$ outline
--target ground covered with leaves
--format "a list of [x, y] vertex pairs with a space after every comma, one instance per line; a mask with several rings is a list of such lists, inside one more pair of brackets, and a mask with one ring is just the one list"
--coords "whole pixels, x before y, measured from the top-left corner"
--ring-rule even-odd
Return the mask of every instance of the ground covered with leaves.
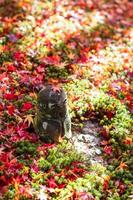
[[[93, 0], [37, 0], [1, 0], [0, 3], [0, 199], [5, 200], [26, 200], [30, 199], [37, 200], [67, 200], [71, 199], [78, 200], [129, 200], [133, 199], [133, 195], [132, 191], [133, 185], [133, 141], [132, 127], [133, 101], [133, 29], [132, 27], [133, 7], [132, 2], [127, 0], [101, 0], [97, 1]], [[32, 127], [34, 117], [36, 112], [37, 98], [37, 94], [46, 82], [52, 82], [57, 90], [59, 84], [63, 86], [68, 96], [70, 109], [72, 120], [72, 124], [77, 124], [77, 127], [81, 127], [83, 121], [90, 120], [94, 120], [102, 127], [98, 133], [102, 140], [100, 144], [103, 158], [107, 163], [106, 167], [99, 163], [92, 164], [83, 156], [77, 153], [72, 144], [64, 140], [57, 145], [53, 144], [45, 144], [41, 142]]]

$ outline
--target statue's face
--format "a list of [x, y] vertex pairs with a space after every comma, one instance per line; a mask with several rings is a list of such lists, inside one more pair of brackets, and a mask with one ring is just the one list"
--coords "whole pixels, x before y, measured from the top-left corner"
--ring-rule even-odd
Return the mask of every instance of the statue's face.
[[67, 101], [66, 96], [63, 90], [57, 91], [53, 91], [52, 88], [48, 87], [48, 88], [46, 87], [45, 89], [41, 90], [38, 96], [38, 104], [40, 112], [44, 112], [51, 115], [52, 116], [54, 116], [56, 114], [60, 116], [60, 117], [64, 117], [66, 114], [66, 107]]

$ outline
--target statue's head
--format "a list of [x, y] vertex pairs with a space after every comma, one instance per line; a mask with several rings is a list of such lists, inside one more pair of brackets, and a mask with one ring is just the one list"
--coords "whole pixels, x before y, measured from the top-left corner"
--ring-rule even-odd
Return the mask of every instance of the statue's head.
[[54, 117], [65, 117], [66, 111], [66, 104], [67, 98], [65, 93], [63, 89], [61, 87], [59, 90], [55, 90], [53, 86], [52, 85], [48, 85], [46, 86], [39, 92], [38, 97], [38, 103], [39, 111], [43, 113], [43, 112], [49, 114]]

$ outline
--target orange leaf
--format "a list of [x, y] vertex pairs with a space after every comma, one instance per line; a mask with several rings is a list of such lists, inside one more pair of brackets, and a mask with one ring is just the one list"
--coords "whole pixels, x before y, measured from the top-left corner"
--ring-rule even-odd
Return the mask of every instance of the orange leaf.
[[99, 143], [104, 146], [108, 145], [108, 141], [104, 140]]
[[126, 137], [126, 138], [123, 142], [125, 143], [123, 144], [130, 145], [132, 144], [132, 138], [128, 137]]
[[122, 161], [118, 167], [120, 169], [124, 169], [128, 167], [126, 163], [123, 162]]
[[108, 174], [104, 179], [107, 181], [111, 180], [110, 179], [110, 176]]
[[13, 182], [15, 190], [15, 196], [14, 200], [19, 200], [20, 199], [20, 195], [18, 194], [20, 194], [19, 190], [19, 186], [20, 180], [18, 176], [15, 180], [13, 177]]
[[55, 84], [53, 85], [59, 84], [59, 80], [51, 78], [49, 78], [48, 83], [51, 84]]

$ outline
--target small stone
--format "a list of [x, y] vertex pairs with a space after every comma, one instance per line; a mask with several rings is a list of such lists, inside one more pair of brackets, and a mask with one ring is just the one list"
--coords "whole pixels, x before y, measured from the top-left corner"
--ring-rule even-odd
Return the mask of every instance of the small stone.
[[96, 145], [93, 141], [92, 143], [91, 141], [90, 146], [96, 146]]
[[83, 134], [88, 134], [89, 132], [88, 128], [84, 128], [83, 130]]
[[96, 154], [100, 155], [102, 153], [100, 149], [96, 149]]

